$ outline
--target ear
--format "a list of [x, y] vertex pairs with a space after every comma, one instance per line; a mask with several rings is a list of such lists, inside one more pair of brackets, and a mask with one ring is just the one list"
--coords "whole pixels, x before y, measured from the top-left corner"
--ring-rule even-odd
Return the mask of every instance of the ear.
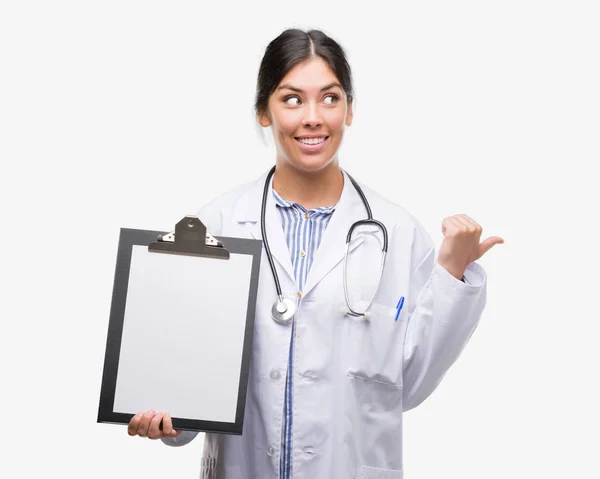
[[262, 127], [267, 127], [271, 126], [271, 120], [269, 117], [268, 112], [266, 112], [257, 115], [259, 123]]
[[351, 126], [353, 118], [353, 105], [352, 101], [349, 101], [348, 104], [348, 109], [345, 122], [346, 126]]

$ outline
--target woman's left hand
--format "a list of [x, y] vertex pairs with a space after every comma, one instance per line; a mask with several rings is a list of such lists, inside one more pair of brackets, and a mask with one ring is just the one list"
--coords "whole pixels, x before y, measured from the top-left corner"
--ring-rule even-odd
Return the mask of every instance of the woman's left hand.
[[481, 243], [479, 243], [482, 231], [482, 227], [468, 216], [463, 214], [459, 214], [444, 219], [442, 223], [442, 231], [444, 238], [438, 256], [438, 263], [452, 275], [459, 280], [461, 280], [466, 269], [469, 264], [477, 260], [491, 248], [497, 244], [502, 244], [505, 240], [496, 236], [488, 238]]

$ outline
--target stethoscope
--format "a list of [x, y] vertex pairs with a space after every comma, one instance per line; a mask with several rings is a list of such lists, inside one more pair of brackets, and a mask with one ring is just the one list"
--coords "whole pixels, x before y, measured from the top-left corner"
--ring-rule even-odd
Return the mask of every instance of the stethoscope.
[[[372, 217], [372, 211], [363, 191], [352, 177], [346, 173], [356, 190], [359, 194], [367, 211], [368, 219], [359, 220], [351, 225], [347, 235], [343, 269], [343, 283], [346, 305], [348, 310], [346, 313], [352, 316], [370, 318], [368, 310], [372, 303], [379, 288], [384, 269], [388, 246], [388, 234], [385, 225]], [[364, 311], [360, 312], [354, 309], [350, 304], [347, 283], [347, 259], [353, 231], [356, 227], [364, 224], [372, 224], [377, 226], [383, 233], [383, 243], [381, 264], [379, 278], [375, 289]], [[277, 323], [284, 324], [289, 324], [293, 317], [296, 311], [296, 303], [289, 298], [283, 296], [278, 276], [268, 242], [266, 233], [265, 218], [266, 206], [270, 183], [270, 180], [274, 173], [276, 167], [274, 166], [267, 175], [265, 182], [262, 201], [261, 216], [261, 232], [266, 253], [273, 276], [274, 281], [277, 294], [277, 298], [274, 303], [271, 310], [271, 316]]]

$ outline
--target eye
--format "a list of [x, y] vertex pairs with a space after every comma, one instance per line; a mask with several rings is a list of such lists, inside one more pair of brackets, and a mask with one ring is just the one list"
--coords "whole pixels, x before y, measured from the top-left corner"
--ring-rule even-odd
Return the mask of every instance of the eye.
[[295, 96], [289, 96], [284, 99], [284, 103], [291, 106], [297, 106], [301, 103], [299, 97]]
[[338, 95], [334, 94], [330, 94], [325, 97], [324, 100], [326, 104], [335, 104], [339, 99]]

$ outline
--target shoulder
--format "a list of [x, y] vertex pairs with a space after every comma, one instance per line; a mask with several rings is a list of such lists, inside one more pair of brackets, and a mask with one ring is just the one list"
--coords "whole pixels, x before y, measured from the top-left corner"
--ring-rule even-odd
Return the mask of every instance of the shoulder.
[[396, 238], [399, 236], [412, 238], [413, 253], [417, 256], [425, 256], [434, 248], [434, 244], [429, 234], [417, 218], [404, 207], [392, 201], [358, 180], [356, 180], [364, 192], [366, 197], [370, 203], [374, 219], [381, 221], [386, 227], [391, 238]]
[[[205, 225], [209, 233], [216, 235], [220, 235], [223, 227], [224, 221], [232, 216], [235, 212], [239, 212], [251, 208], [253, 203], [248, 200], [250, 196], [254, 197], [260, 189], [266, 175], [264, 174], [258, 178], [241, 184], [215, 197], [197, 211], [196, 215]], [[260, 214], [260, 209], [257, 213]]]

